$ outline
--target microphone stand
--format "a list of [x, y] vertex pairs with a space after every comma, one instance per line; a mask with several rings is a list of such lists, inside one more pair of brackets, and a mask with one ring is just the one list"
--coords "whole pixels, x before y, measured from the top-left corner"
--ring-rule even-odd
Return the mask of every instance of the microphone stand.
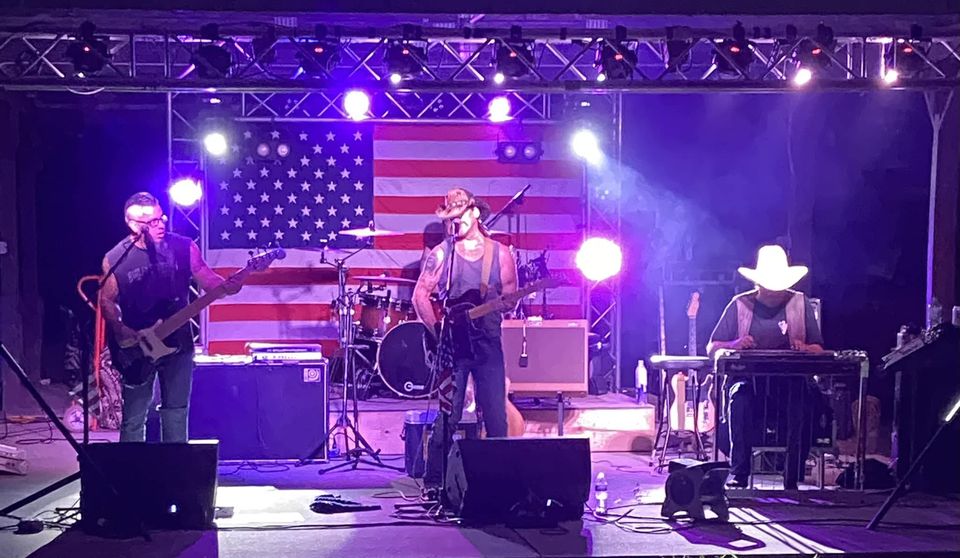
[[499, 219], [504, 215], [515, 205], [522, 205], [525, 193], [533, 186], [529, 183], [512, 197], [504, 206], [504, 207], [486, 222], [483, 225], [489, 229], [494, 226]]
[[[452, 343], [452, 335], [446, 334], [449, 324], [447, 319], [456, 253], [455, 248], [459, 230], [459, 219], [453, 221], [452, 231], [447, 240], [449, 248], [448, 266], [446, 270], [445, 288], [440, 300], [442, 311], [441, 325], [438, 339], [436, 364], [434, 368], [434, 381], [436, 381], [436, 372], [441, 363], [440, 356], [443, 350], [442, 345], [446, 342]], [[447, 479], [448, 456], [450, 449], [450, 416], [440, 408], [441, 420], [442, 449], [441, 466], [441, 485], [438, 497], [438, 503], [443, 510], [445, 497], [447, 493]], [[455, 378], [451, 378], [454, 384], [452, 396], [457, 397], [462, 396], [456, 392], [456, 383]], [[454, 347], [449, 347], [449, 353], [453, 359]], [[438, 399], [443, 396], [438, 389]], [[456, 374], [455, 366], [451, 373]]]

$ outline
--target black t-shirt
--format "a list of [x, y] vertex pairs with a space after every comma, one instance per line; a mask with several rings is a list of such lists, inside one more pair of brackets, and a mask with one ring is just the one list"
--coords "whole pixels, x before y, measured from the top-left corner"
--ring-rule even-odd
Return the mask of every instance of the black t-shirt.
[[[754, 299], [754, 313], [749, 332], [756, 342], [756, 349], [778, 350], [791, 348], [786, 322], [786, 302], [775, 307], [769, 307], [756, 300], [756, 294], [748, 295]], [[722, 315], [711, 336], [710, 341], [731, 341], [738, 338], [738, 320], [736, 302], [734, 301], [727, 306]], [[808, 298], [804, 296], [806, 333], [805, 338], [805, 343], [823, 345], [823, 338], [815, 316], [814, 309]]]
[[[124, 324], [135, 330], [143, 329], [169, 317], [189, 303], [189, 288], [192, 276], [190, 261], [191, 242], [189, 238], [168, 232], [162, 242], [149, 249], [134, 246], [116, 268], [115, 275], [118, 286], [117, 302]], [[193, 344], [189, 326], [185, 326], [165, 341], [170, 346], [178, 345], [182, 348], [192, 348]], [[119, 243], [107, 253], [106, 258], [109, 265], [113, 266], [120, 259], [132, 240], [128, 238]]]

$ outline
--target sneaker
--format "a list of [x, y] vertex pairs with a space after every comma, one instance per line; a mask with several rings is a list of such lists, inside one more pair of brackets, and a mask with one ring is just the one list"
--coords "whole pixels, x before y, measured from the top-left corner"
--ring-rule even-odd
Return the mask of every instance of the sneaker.
[[727, 488], [738, 489], [747, 488], [749, 485], [749, 475], [738, 475], [727, 481], [726, 486]]

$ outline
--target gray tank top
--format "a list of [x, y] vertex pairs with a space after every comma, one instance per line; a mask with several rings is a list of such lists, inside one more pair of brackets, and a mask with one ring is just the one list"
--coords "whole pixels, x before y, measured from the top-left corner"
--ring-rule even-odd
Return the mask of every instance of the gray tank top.
[[[453, 258], [446, 258], [439, 286], [440, 295], [445, 296], [447, 266], [452, 260], [454, 267], [450, 293], [452, 298], [456, 299], [471, 290], [479, 290], [481, 282], [483, 258], [471, 262], [465, 259], [451, 249], [451, 245], [448, 241], [444, 247], [444, 253], [453, 253]], [[494, 300], [502, 294], [502, 282], [500, 272], [499, 256], [501, 247], [499, 243], [488, 238], [484, 242], [493, 242], [494, 250], [486, 301]], [[477, 320], [478, 329], [487, 337], [500, 337], [502, 317], [499, 312], [493, 312]]]

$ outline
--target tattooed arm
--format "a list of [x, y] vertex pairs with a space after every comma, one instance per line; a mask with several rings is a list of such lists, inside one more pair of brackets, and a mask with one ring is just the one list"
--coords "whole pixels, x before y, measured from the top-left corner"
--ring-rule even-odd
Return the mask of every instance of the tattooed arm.
[[419, 318], [427, 327], [430, 331], [434, 331], [437, 320], [430, 300], [430, 296], [438, 286], [442, 272], [445, 255], [442, 243], [434, 248], [428, 256], [414, 289], [413, 298], [414, 307]]

